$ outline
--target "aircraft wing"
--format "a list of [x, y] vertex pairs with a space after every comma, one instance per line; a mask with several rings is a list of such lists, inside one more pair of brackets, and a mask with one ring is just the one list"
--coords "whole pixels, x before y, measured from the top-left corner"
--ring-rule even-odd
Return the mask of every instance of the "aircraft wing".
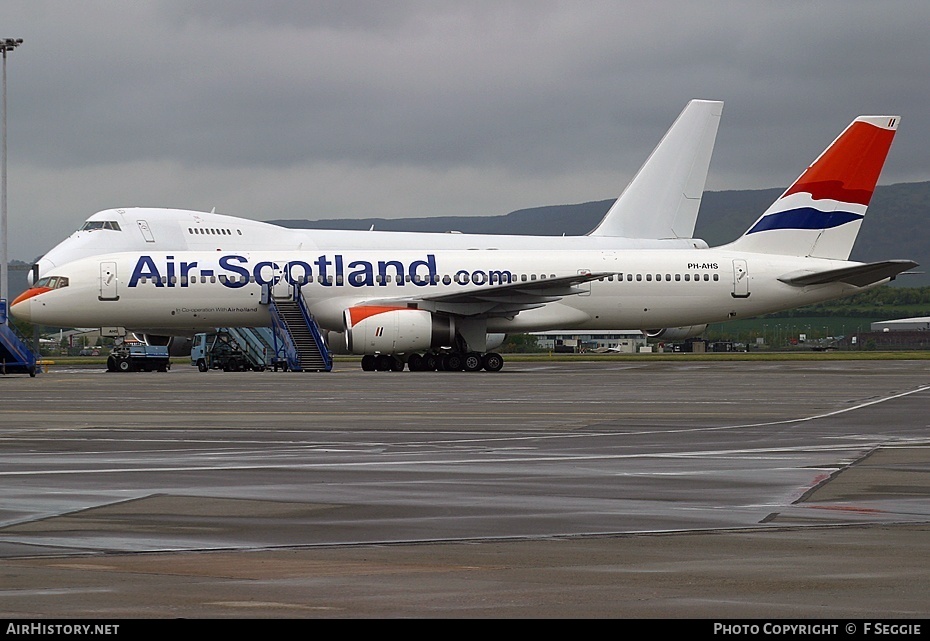
[[806, 270], [801, 270], [783, 275], [778, 280], [789, 285], [800, 287], [840, 282], [859, 287], [863, 287], [889, 278], [893, 278], [899, 274], [918, 265], [918, 263], [907, 260], [891, 260], [864, 264], [818, 272], [813, 272]]
[[521, 311], [541, 307], [564, 297], [584, 293], [583, 284], [610, 276], [615, 272], [589, 272], [585, 272], [533, 281], [474, 286], [470, 289], [453, 293], [424, 293], [423, 295], [388, 298], [366, 301], [366, 305], [404, 305], [415, 304], [421, 309], [463, 316], [513, 316]]

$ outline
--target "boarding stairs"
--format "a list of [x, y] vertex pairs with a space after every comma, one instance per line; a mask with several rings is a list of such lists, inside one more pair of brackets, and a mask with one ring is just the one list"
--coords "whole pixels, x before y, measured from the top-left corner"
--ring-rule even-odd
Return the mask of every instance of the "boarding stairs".
[[326, 346], [318, 326], [307, 308], [298, 285], [290, 285], [282, 296], [279, 290], [267, 286], [263, 292], [263, 302], [267, 300], [271, 315], [276, 355], [282, 355], [287, 369], [294, 371], [332, 371], [332, 357]]
[[274, 339], [273, 332], [268, 328], [241, 328], [223, 328], [237, 343], [243, 355], [253, 369], [265, 369], [273, 364], [272, 357], [274, 353]]
[[8, 320], [7, 311], [7, 303], [6, 299], [0, 299], [0, 374], [26, 373], [34, 377], [37, 372], [37, 356], [25, 339]]

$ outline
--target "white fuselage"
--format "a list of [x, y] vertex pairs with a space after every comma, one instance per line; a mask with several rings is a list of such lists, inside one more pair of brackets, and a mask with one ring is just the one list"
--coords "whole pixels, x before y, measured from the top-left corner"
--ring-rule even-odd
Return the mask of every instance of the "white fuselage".
[[[255, 327], [271, 324], [267, 306], [263, 302], [263, 283], [278, 290], [293, 282], [306, 281], [299, 290], [322, 329], [344, 330], [343, 310], [362, 304], [414, 305], [434, 312], [487, 318], [487, 332], [520, 332], [553, 329], [596, 329], [677, 327], [749, 317], [849, 295], [863, 289], [839, 282], [798, 288], [778, 281], [779, 276], [803, 270], [818, 271], [859, 264], [846, 261], [741, 253], [725, 249], [683, 250], [653, 250], [613, 251], [589, 250], [521, 251], [299, 251], [114, 253], [81, 260], [54, 269], [56, 276], [67, 278], [67, 286], [42, 293], [13, 306], [14, 315], [48, 326], [117, 326], [172, 334], [229, 326]], [[531, 292], [537, 284], [542, 297], [553, 294], [545, 289], [545, 281], [591, 272], [600, 278], [574, 287], [571, 293], [557, 295], [537, 307], [509, 313], [498, 305], [500, 296], [490, 290], [509, 282]], [[470, 293], [485, 294], [488, 301], [446, 306], [442, 297]]]
[[375, 250], [392, 247], [404, 250], [470, 250], [474, 249], [521, 250], [548, 250], [556, 245], [561, 249], [634, 249], [657, 248], [693, 249], [708, 247], [704, 240], [687, 238], [652, 239], [609, 236], [546, 236], [310, 229], [292, 229], [264, 222], [213, 213], [161, 208], [126, 208], [104, 210], [89, 217], [82, 228], [54, 247], [38, 260], [38, 277], [48, 276], [55, 267], [87, 257], [116, 252], [189, 251], [292, 251]]

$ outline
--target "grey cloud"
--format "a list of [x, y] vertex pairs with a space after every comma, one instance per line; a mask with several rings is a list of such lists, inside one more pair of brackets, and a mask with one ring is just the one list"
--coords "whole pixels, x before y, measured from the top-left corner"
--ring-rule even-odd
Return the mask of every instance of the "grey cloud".
[[[505, 214], [510, 208], [606, 198], [616, 195], [690, 98], [723, 99], [726, 103], [708, 185], [711, 189], [784, 186], [853, 118], [864, 112], [902, 114], [903, 124], [883, 177], [886, 182], [930, 178], [930, 123], [925, 116], [930, 45], [924, 32], [930, 9], [923, 1], [719, 2], [534, 2], [249, 2], [245, 0], [132, 2], [8, 0], [0, 9], [7, 35], [26, 39], [9, 61], [10, 161], [50, 184], [60, 203], [42, 193], [46, 210], [34, 216], [67, 216], [69, 228], [93, 208], [128, 204], [143, 193], [149, 205], [198, 206], [233, 192], [241, 204], [275, 211], [273, 216], [243, 209], [234, 213], [259, 217], [366, 216], [365, 203], [377, 203], [388, 178], [406, 214]], [[16, 204], [27, 211], [39, 185], [23, 179]], [[444, 203], [422, 181], [440, 185], [455, 194]], [[347, 186], [333, 177], [340, 168], [360, 184]], [[152, 185], [141, 184], [137, 167], [150, 167]], [[103, 175], [112, 177], [91, 189], [79, 181]], [[254, 199], [239, 190], [248, 175]], [[499, 198], [500, 208], [489, 212], [491, 197]]]

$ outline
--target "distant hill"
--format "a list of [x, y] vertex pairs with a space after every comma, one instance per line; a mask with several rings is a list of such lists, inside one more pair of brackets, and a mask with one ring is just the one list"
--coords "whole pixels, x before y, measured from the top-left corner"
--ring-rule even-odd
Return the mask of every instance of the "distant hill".
[[[517, 210], [506, 215], [478, 217], [386, 218], [310, 220], [279, 220], [270, 222], [293, 228], [345, 229], [396, 231], [444, 232], [453, 230], [465, 233], [560, 235], [582, 235], [593, 229], [606, 213], [614, 200], [605, 200], [578, 204], [549, 206]], [[915, 260], [927, 274], [900, 276], [894, 284], [913, 287], [930, 285], [930, 230], [925, 217], [930, 211], [930, 181], [879, 186], [874, 195], [850, 259], [866, 262], [901, 258]], [[730, 242], [742, 234], [781, 193], [783, 189], [775, 189], [705, 192], [694, 235], [714, 246]]]
[[367, 230], [371, 228], [382, 231], [403, 231], [438, 232], [459, 231], [465, 233], [488, 234], [527, 234], [559, 236], [564, 235], [580, 235], [589, 232], [602, 218], [614, 201], [598, 201], [571, 205], [556, 205], [518, 210], [505, 215], [493, 216], [460, 216], [387, 219], [381, 218], [309, 220], [278, 220], [269, 222], [292, 228], [337, 229]]

